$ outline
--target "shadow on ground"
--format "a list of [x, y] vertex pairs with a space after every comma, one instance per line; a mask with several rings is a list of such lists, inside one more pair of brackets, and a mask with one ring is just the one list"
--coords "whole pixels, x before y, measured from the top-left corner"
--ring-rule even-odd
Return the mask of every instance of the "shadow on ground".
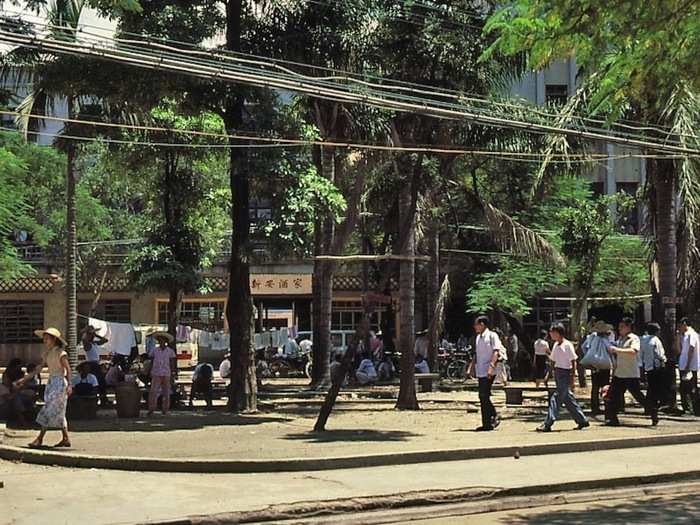
[[642, 501], [621, 501], [615, 506], [592, 504], [586, 509], [548, 507], [546, 511], [541, 512], [517, 514], [509, 514], [506, 518], [493, 522], [513, 525], [569, 525], [573, 524], [590, 525], [606, 524], [611, 525], [631, 524], [642, 525], [700, 523], [700, 502], [688, 495], [672, 499], [661, 497], [649, 498]]
[[120, 419], [113, 415], [103, 414], [95, 420], [86, 421], [76, 420], [70, 422], [70, 432], [97, 432], [124, 431], [145, 432], [156, 431], [160, 432], [184, 430], [194, 430], [217, 426], [243, 426], [258, 425], [268, 423], [282, 423], [291, 421], [291, 418], [264, 415], [252, 416], [223, 413], [171, 412], [167, 417], [157, 414], [149, 418], [144, 417], [132, 419]]
[[394, 442], [407, 441], [413, 438], [419, 437], [422, 435], [404, 431], [353, 430], [329, 430], [321, 433], [309, 432], [287, 434], [283, 439], [292, 440], [299, 440], [311, 443], [346, 442]]

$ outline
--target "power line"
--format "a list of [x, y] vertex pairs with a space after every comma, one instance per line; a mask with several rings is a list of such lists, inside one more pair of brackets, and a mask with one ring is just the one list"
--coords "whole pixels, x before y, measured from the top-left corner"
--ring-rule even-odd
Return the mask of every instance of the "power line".
[[133, 48], [125, 51], [123, 47], [107, 48], [103, 38], [86, 44], [0, 31], [0, 41], [32, 47], [55, 53], [94, 57], [148, 69], [163, 70], [200, 78], [250, 84], [255, 86], [289, 90], [313, 96], [342, 102], [366, 104], [396, 111], [422, 114], [434, 117], [469, 121], [482, 125], [522, 130], [527, 132], [544, 134], [553, 133], [580, 138], [677, 153], [698, 154], [700, 150], [679, 145], [627, 138], [612, 135], [604, 130], [593, 132], [585, 130], [573, 129], [479, 113], [472, 108], [461, 105], [448, 105], [429, 99], [406, 96], [399, 98], [389, 92], [367, 90], [364, 94], [340, 85], [325, 86], [320, 83], [293, 79], [278, 74], [274, 75], [259, 70], [252, 71], [239, 67], [225, 67], [215, 61], [190, 61], [180, 55], [151, 53], [147, 48]]
[[[499, 160], [515, 160], [520, 161], [531, 160], [537, 162], [546, 155], [541, 153], [506, 151], [478, 150], [454, 148], [439, 148], [421, 145], [399, 146], [364, 143], [315, 140], [307, 139], [267, 137], [262, 136], [207, 132], [195, 130], [185, 130], [163, 127], [87, 120], [35, 114], [26, 114], [15, 111], [0, 110], [0, 115], [7, 115], [99, 127], [103, 127], [134, 131], [149, 131], [203, 137], [265, 143], [250, 145], [254, 147], [263, 147], [308, 146], [317, 145], [329, 147], [397, 152], [447, 154], [492, 157]], [[593, 154], [554, 154], [564, 163], [569, 163], [617, 160], [628, 158], [641, 158], [658, 157], [644, 154], [625, 154], [615, 155]], [[110, 142], [143, 145], [185, 147], [189, 145], [199, 147], [246, 147], [248, 144], [196, 144], [181, 142], [158, 142], [131, 140], [120, 140], [99, 137], [105, 142]], [[42, 133], [59, 137], [92, 140], [92, 137], [81, 137], [58, 134]], [[661, 158], [680, 158], [675, 155]]]
[[[321, 81], [336, 80], [352, 81], [362, 85], [378, 87], [385, 89], [413, 92], [426, 95], [446, 97], [459, 101], [472, 101], [498, 107], [512, 108], [549, 118], [557, 118], [559, 114], [549, 113], [528, 104], [519, 104], [488, 99], [482, 96], [448, 89], [381, 77], [365, 73], [361, 74], [320, 66], [233, 52], [221, 49], [205, 50], [191, 43], [123, 31], [119, 34], [136, 36], [139, 40], [131, 40], [113, 37], [113, 41], [123, 44], [144, 44], [144, 36], [148, 44], [153, 47], [196, 55], [257, 65], [278, 68], [287, 73]], [[666, 135], [666, 144], [670, 135], [675, 135], [700, 139], [700, 136], [681, 133], [665, 126], [658, 125], [654, 127], [646, 125], [631, 126], [620, 122], [610, 123], [604, 120], [578, 115], [572, 115], [578, 120], [606, 126], [608, 130], [615, 127], [621, 127], [629, 130], [650, 131]], [[305, 75], [279, 65], [284, 64], [316, 70], [332, 72], [336, 75], [322, 77]], [[57, 26], [42, 21], [35, 24], [47, 27], [70, 30], [75, 33], [79, 32], [99, 38], [105, 37], [85, 30], [81, 27], [97, 27], [82, 23], [77, 30], [63, 26]], [[622, 132], [616, 132], [621, 135], [634, 138], [645, 137], [645, 135]], [[371, 78], [384, 83], [379, 84], [367, 82], [363, 78]], [[167, 42], [179, 46], [174, 48], [156, 42]], [[183, 50], [183, 46], [190, 48], [190, 51]]]
[[[336, 80], [352, 81], [363, 85], [393, 90], [408, 91], [421, 94], [451, 98], [460, 101], [467, 100], [499, 107], [508, 107], [526, 111], [530, 113], [550, 118], [558, 118], [559, 114], [546, 112], [528, 104], [520, 104], [489, 99], [483, 96], [439, 87], [381, 77], [364, 72], [360, 74], [326, 67], [229, 51], [224, 49], [206, 50], [192, 43], [120, 30], [120, 34], [135, 36], [139, 40], [134, 40], [112, 37], [111, 41], [123, 44], [142, 44], [182, 53], [193, 54], [210, 58], [214, 57], [218, 60], [231, 60], [256, 65], [278, 68], [287, 73], [321, 81]], [[694, 135], [678, 132], [672, 128], [661, 125], [651, 126], [638, 123], [634, 126], [621, 123], [635, 121], [623, 120], [612, 124], [605, 120], [577, 115], [571, 115], [578, 120], [606, 126], [608, 130], [612, 127], [621, 127], [629, 130], [650, 131], [666, 135], [664, 143], [683, 144], [676, 141], [669, 141], [669, 135], [699, 139], [700, 135]], [[66, 30], [76, 34], [80, 32], [101, 39], [106, 37], [82, 29], [86, 27], [104, 30], [96, 26], [81, 23], [78, 28], [50, 24], [40, 17], [35, 15], [29, 16], [38, 19], [34, 24], [42, 27]], [[305, 75], [279, 65], [284, 64], [316, 70], [326, 71], [341, 75], [321, 77]], [[622, 132], [616, 132], [623, 136], [640, 138], [646, 135]], [[384, 84], [371, 83], [361, 80], [365, 78], [372, 78]], [[329, 6], [334, 5], [320, 0], [312, 0], [319, 4]], [[440, 10], [439, 8], [422, 3], [423, 7]], [[179, 47], [163, 45], [156, 42], [171, 43]], [[26, 13], [15, 11], [15, 15], [24, 15]], [[589, 128], [598, 131], [606, 131], [601, 128]], [[189, 52], [182, 46], [190, 48]]]

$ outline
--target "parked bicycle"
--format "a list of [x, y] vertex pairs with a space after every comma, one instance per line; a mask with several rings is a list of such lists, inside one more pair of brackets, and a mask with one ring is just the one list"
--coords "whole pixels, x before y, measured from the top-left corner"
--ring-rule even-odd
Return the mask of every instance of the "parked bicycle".
[[438, 355], [438, 366], [439, 372], [442, 378], [446, 378], [456, 382], [465, 382], [467, 379], [467, 374], [471, 360], [471, 347], [467, 346], [465, 349], [459, 350], [452, 346], [445, 348], [440, 348]]

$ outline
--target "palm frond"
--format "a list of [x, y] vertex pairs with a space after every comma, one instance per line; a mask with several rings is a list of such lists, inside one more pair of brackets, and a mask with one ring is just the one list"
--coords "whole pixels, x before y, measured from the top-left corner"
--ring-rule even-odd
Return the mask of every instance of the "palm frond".
[[[698, 245], [698, 232], [700, 228], [700, 160], [693, 157], [685, 157], [675, 161], [678, 179], [678, 192], [681, 202], [679, 218], [682, 229], [682, 240], [679, 244], [682, 250], [679, 259], [679, 273], [681, 288], [686, 290], [692, 285], [691, 281], [697, 274], [694, 270], [700, 262], [700, 249]], [[670, 124], [671, 128], [670, 134], [678, 138], [684, 147], [693, 148], [700, 146], [700, 142], [695, 133], [700, 125], [700, 96], [686, 83], [680, 82], [669, 99], [662, 115], [666, 123]]]
[[432, 336], [432, 341], [437, 341], [440, 334], [444, 329], [445, 314], [447, 305], [451, 295], [451, 286], [449, 276], [445, 274], [435, 305], [429, 329]]
[[565, 266], [565, 260], [559, 251], [543, 236], [521, 224], [505, 213], [488, 203], [484, 203], [485, 223], [495, 241], [503, 250], [521, 255], [532, 261], [544, 262], [553, 266], [560, 267]]

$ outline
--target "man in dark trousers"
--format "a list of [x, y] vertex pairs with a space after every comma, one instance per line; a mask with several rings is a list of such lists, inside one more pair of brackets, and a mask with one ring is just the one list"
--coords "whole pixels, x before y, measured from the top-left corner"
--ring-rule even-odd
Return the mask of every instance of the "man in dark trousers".
[[640, 370], [638, 356], [640, 349], [640, 338], [632, 332], [633, 320], [626, 316], [619, 322], [619, 341], [610, 347], [610, 351], [614, 356], [616, 363], [610, 388], [609, 396], [610, 400], [606, 405], [606, 426], [619, 426], [620, 422], [617, 415], [621, 408], [621, 403], [624, 398], [624, 393], [628, 391], [642, 404], [651, 417], [653, 426], [658, 424], [658, 407], [648, 402], [640, 388]]
[[491, 388], [496, 375], [496, 367], [503, 350], [502, 344], [497, 334], [489, 329], [489, 319], [485, 316], [478, 316], [474, 322], [474, 328], [476, 332], [475, 345], [475, 356], [470, 365], [469, 376], [475, 375], [478, 379], [480, 407], [481, 406], [482, 425], [475, 430], [479, 431], [489, 431], [494, 430], [500, 425], [500, 419], [491, 400]]

